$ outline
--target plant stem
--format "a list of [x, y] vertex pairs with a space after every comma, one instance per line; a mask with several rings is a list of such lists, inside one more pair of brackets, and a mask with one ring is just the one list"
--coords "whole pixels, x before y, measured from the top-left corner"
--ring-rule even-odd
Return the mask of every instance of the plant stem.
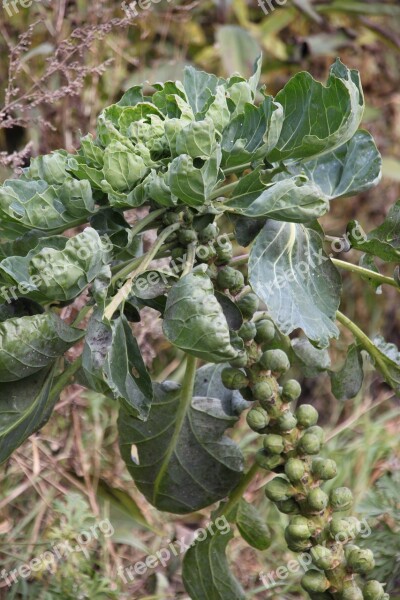
[[188, 274], [192, 269], [194, 264], [195, 256], [196, 244], [194, 243], [190, 243], [187, 249], [187, 256], [186, 260], [185, 265], [182, 272], [182, 277]]
[[240, 181], [235, 181], [220, 187], [213, 191], [209, 199], [213, 200], [220, 196], [223, 196], [229, 193], [235, 189], [239, 182]]
[[350, 331], [361, 345], [371, 356], [379, 367], [380, 371], [388, 381], [391, 381], [392, 377], [384, 360], [382, 360], [380, 351], [379, 350], [370, 339], [357, 325], [341, 312], [337, 310], [336, 316], [337, 320]]
[[227, 516], [234, 507], [242, 498], [244, 493], [255, 476], [260, 468], [257, 463], [254, 463], [247, 473], [244, 476], [238, 485], [234, 489], [229, 497], [228, 502], [222, 506], [222, 510], [218, 512], [218, 516]]
[[90, 304], [87, 304], [79, 311], [75, 319], [72, 323], [72, 326], [77, 326], [86, 316], [93, 308], [94, 306]]
[[127, 298], [131, 290], [132, 284], [134, 280], [140, 273], [144, 272], [155, 257], [166, 239], [180, 227], [180, 223], [175, 223], [166, 228], [160, 235], [148, 253], [142, 257], [142, 260], [139, 266], [132, 272], [130, 274], [127, 280], [110, 302], [105, 309], [104, 314], [104, 319], [110, 320], [115, 312], [123, 301]]
[[381, 284], [387, 284], [397, 288], [398, 292], [400, 289], [396, 282], [393, 278], [386, 276], [380, 274], [360, 266], [337, 259], [331, 258], [332, 262], [338, 267], [344, 270], [352, 272], [357, 273]]
[[158, 491], [158, 487], [163, 478], [165, 472], [168, 467], [171, 457], [175, 449], [177, 440], [180, 434], [181, 428], [189, 407], [190, 407], [192, 400], [196, 373], [197, 359], [191, 355], [187, 355], [187, 359], [185, 373], [182, 384], [179, 406], [176, 415], [174, 432], [169, 443], [167, 452], [164, 455], [163, 461], [155, 481], [154, 484], [154, 498], [156, 498]]
[[160, 216], [166, 212], [165, 208], [159, 209], [151, 212], [145, 217], [137, 222], [131, 229], [133, 236], [135, 236], [139, 233], [146, 227], [154, 221]]
[[82, 364], [82, 357], [80, 356], [64, 370], [64, 371], [57, 379], [50, 391], [50, 400], [55, 400], [60, 394], [69, 382], [75, 373], [81, 368]]
[[251, 162], [249, 162], [236, 166], [230, 167], [224, 170], [224, 174], [227, 175], [232, 174], [243, 171], [251, 166]]

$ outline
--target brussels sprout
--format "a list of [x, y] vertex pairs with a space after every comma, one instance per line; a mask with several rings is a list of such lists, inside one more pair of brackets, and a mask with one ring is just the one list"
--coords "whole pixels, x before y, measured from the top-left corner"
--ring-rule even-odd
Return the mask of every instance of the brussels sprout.
[[185, 246], [189, 245], [189, 244], [197, 241], [197, 236], [196, 232], [192, 229], [180, 229], [178, 232], [178, 239], [181, 245]]
[[267, 483], [264, 490], [266, 495], [268, 499], [274, 502], [281, 502], [289, 499], [292, 495], [293, 489], [289, 481], [281, 477], [275, 477], [273, 480]]
[[304, 428], [308, 428], [312, 426], [316, 425], [319, 416], [317, 411], [312, 405], [305, 404], [298, 407], [296, 411], [296, 417], [298, 421], [298, 426]]
[[322, 446], [325, 440], [325, 433], [323, 429], [319, 426], [314, 426], [306, 429], [305, 433], [315, 435], [319, 440]]
[[240, 368], [240, 367], [244, 367], [247, 365], [248, 361], [248, 357], [247, 353], [244, 351], [238, 354], [238, 356], [232, 360], [231, 360], [229, 364], [233, 367]]
[[180, 259], [184, 257], [186, 252], [186, 249], [180, 246], [179, 247], [173, 248], [171, 251], [171, 258], [172, 260], [176, 260]]
[[256, 311], [258, 310], [259, 304], [259, 298], [253, 293], [251, 292], [239, 298], [236, 302], [237, 307], [239, 308], [244, 318], [251, 319]]
[[346, 581], [343, 588], [342, 595], [342, 600], [363, 600], [363, 595], [361, 590], [355, 582], [351, 581]]
[[308, 592], [324, 593], [331, 585], [329, 581], [326, 577], [324, 573], [311, 569], [304, 575], [301, 581], [301, 586]]
[[321, 446], [320, 440], [317, 436], [311, 433], [304, 433], [304, 434], [299, 441], [297, 446], [299, 451], [303, 454], [314, 455], [319, 453]]
[[297, 424], [297, 420], [293, 414], [290, 410], [287, 410], [282, 413], [282, 415], [278, 418], [277, 425], [280, 431], [285, 432], [291, 431]]
[[383, 600], [385, 595], [385, 591], [381, 583], [375, 580], [371, 580], [366, 583], [363, 589], [363, 596], [364, 600]]
[[209, 223], [205, 228], [200, 231], [199, 230], [198, 237], [200, 242], [203, 243], [207, 243], [213, 240], [217, 237], [219, 231], [217, 226], [213, 223]]
[[354, 523], [350, 520], [345, 518], [334, 518], [331, 522], [329, 528], [331, 537], [337, 541], [345, 544], [352, 540], [356, 537], [357, 533], [357, 528]]
[[329, 501], [329, 497], [324, 491], [319, 488], [314, 488], [308, 493], [306, 501], [308, 509], [312, 511], [320, 512], [324, 510], [327, 506]]
[[260, 431], [264, 429], [268, 424], [270, 420], [267, 412], [263, 408], [259, 407], [255, 407], [250, 410], [247, 415], [246, 419], [249, 426], [252, 430], [256, 431]]
[[263, 449], [257, 452], [255, 459], [258, 465], [262, 468], [269, 470], [273, 470], [285, 461], [280, 455], [273, 455], [267, 454]]
[[286, 538], [296, 541], [309, 539], [311, 536], [311, 532], [308, 525], [308, 521], [305, 517], [301, 516], [295, 516], [291, 518], [291, 519], [286, 529]]
[[347, 560], [347, 564], [353, 572], [361, 574], [366, 574], [373, 570], [375, 566], [374, 556], [372, 551], [368, 549], [356, 548], [351, 551], [349, 555]]
[[330, 549], [326, 547], [321, 545], [317, 545], [311, 550], [311, 554], [313, 562], [317, 567], [324, 570], [328, 570], [332, 569], [335, 565], [335, 559]]
[[271, 454], [281, 454], [284, 450], [285, 443], [283, 437], [279, 435], [273, 434], [269, 434], [264, 437], [263, 444], [266, 451]]
[[320, 457], [313, 459], [311, 470], [313, 475], [317, 478], [323, 480], [329, 480], [335, 478], [337, 474], [337, 466], [335, 461], [330, 459], [326, 459]]
[[249, 382], [247, 377], [244, 372], [239, 369], [235, 368], [228, 367], [223, 369], [221, 373], [221, 378], [224, 385], [227, 389], [238, 390], [247, 386]]
[[238, 332], [239, 335], [245, 342], [250, 341], [255, 338], [254, 337], [256, 332], [256, 328], [254, 323], [252, 322], [247, 322], [243, 323]]
[[219, 272], [217, 278], [217, 284], [221, 290], [227, 289], [234, 293], [240, 291], [244, 286], [244, 278], [243, 274], [239, 271], [228, 266], [224, 266]]
[[257, 332], [255, 337], [255, 341], [259, 344], [267, 343], [272, 341], [275, 336], [275, 327], [271, 320], [266, 319], [262, 319], [256, 323]]
[[277, 505], [278, 510], [284, 514], [297, 514], [300, 512], [300, 508], [298, 504], [293, 498], [290, 498], [287, 500], [276, 502], [276, 507]]
[[290, 458], [287, 462], [285, 466], [285, 473], [288, 478], [292, 483], [296, 483], [300, 481], [304, 477], [305, 471], [305, 464], [302, 460], [295, 458]]
[[176, 212], [167, 211], [169, 212], [164, 213], [163, 217], [162, 218], [163, 223], [168, 226], [169, 225], [179, 222], [179, 214]]
[[265, 351], [260, 358], [259, 362], [262, 368], [266, 370], [269, 370], [274, 373], [281, 374], [285, 373], [290, 367], [289, 360], [287, 354], [283, 351], [279, 349], [274, 349]]
[[259, 401], [266, 400], [270, 399], [273, 395], [273, 390], [271, 386], [268, 382], [264, 381], [266, 382], [260, 382], [255, 384], [252, 389], [254, 398]]
[[311, 540], [307, 539], [308, 540], [295, 540], [288, 537], [286, 531], [285, 532], [285, 538], [288, 548], [292, 551], [297, 553], [301, 553], [307, 551], [312, 545]]
[[231, 245], [226, 245], [222, 246], [216, 246], [216, 255], [217, 259], [216, 261], [218, 265], [223, 264], [225, 264], [232, 260], [233, 254], [233, 246]]
[[300, 397], [301, 393], [301, 387], [297, 380], [291, 379], [286, 382], [283, 386], [282, 391], [282, 396], [285, 401], [289, 401], [291, 402], [296, 400]]
[[350, 489], [346, 487], [340, 487], [332, 490], [330, 494], [330, 505], [333, 511], [343, 511], [348, 510], [352, 506], [353, 502], [353, 497], [352, 493]]

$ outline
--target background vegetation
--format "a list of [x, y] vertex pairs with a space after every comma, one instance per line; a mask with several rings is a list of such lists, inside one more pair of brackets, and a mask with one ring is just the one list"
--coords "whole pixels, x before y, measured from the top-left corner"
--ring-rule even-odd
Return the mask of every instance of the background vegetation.
[[[329, 230], [340, 236], [344, 222], [357, 217], [366, 231], [379, 224], [399, 195], [400, 173], [400, 2], [291, 0], [266, 15], [257, 3], [244, 0], [195, 1], [163, 0], [129, 20], [118, 2], [71, 0], [43, 0], [10, 16], [3, 8], [0, 17], [0, 181], [29, 162], [29, 157], [63, 147], [70, 151], [76, 147], [80, 132], [94, 132], [97, 114], [134, 83], [179, 78], [186, 63], [223, 75], [238, 71], [249, 76], [255, 58], [262, 49], [264, 60], [262, 80], [273, 95], [294, 72], [307, 69], [317, 78], [324, 79], [334, 56], [361, 72], [367, 107], [363, 124], [371, 131], [384, 158], [384, 176], [380, 186], [354, 199], [337, 202], [325, 221]], [[115, 574], [118, 566], [128, 566], [166, 545], [167, 541], [184, 536], [189, 540], [195, 529], [206, 523], [206, 512], [178, 518], [156, 512], [141, 499], [120, 458], [116, 438], [117, 407], [111, 400], [73, 385], [64, 392], [50, 423], [16, 452], [0, 473], [0, 566], [8, 571], [38, 555], [56, 540], [69, 539], [101, 518], [109, 517], [116, 531], [111, 540], [101, 536], [86, 555], [77, 552], [58, 564], [55, 573], [35, 573], [35, 579], [21, 581], [10, 589], [0, 586], [0, 598], [91, 598], [135, 598], [146, 599], [187, 598], [181, 582], [179, 556], [166, 566], [126, 584]], [[359, 514], [368, 518], [373, 532], [367, 543], [379, 557], [375, 578], [388, 580], [393, 599], [400, 598], [400, 453], [398, 439], [400, 407], [392, 392], [370, 377], [355, 400], [341, 404], [332, 398], [326, 375], [303, 382], [304, 400], [317, 406], [331, 435], [326, 452], [340, 464], [340, 481], [355, 489]], [[230, 545], [230, 558], [235, 572], [251, 598], [304, 599], [296, 577], [267, 592], [258, 577], [291, 560], [282, 536], [284, 518], [258, 492], [265, 482], [259, 476], [246, 497], [258, 505], [274, 533], [273, 547], [262, 553], [250, 548], [238, 537]], [[395, 289], [390, 288], [378, 295], [372, 287], [350, 275], [345, 277], [344, 301], [346, 310], [372, 337], [379, 329], [387, 340], [400, 346], [400, 313]], [[157, 379], [179, 378], [178, 357], [171, 354], [161, 337], [155, 313], [150, 310], [135, 332]], [[255, 436], [242, 426], [234, 434], [245, 454], [254, 453]], [[76, 304], [63, 309], [63, 317], [72, 320], [81, 307]], [[342, 348], [338, 345], [332, 349], [332, 364], [340, 364]]]

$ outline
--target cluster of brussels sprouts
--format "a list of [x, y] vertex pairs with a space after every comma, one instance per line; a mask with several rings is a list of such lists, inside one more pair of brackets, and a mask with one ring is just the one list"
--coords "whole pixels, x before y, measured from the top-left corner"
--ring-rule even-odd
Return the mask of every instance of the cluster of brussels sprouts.
[[318, 424], [319, 413], [312, 405], [302, 404], [294, 410], [291, 405], [300, 398], [301, 386], [294, 378], [279, 382], [291, 367], [288, 355], [280, 346], [280, 339], [273, 322], [262, 313], [257, 313], [260, 304], [257, 296], [246, 288], [243, 273], [230, 266], [221, 266], [215, 279], [216, 288], [230, 295], [243, 314], [244, 322], [236, 334], [243, 341], [243, 349], [222, 372], [223, 383], [228, 389], [239, 390], [245, 399], [253, 403], [247, 414], [247, 422], [251, 429], [263, 436], [263, 448], [255, 458], [261, 467], [280, 474], [265, 486], [265, 495], [284, 513], [291, 516], [284, 536], [291, 551], [309, 553], [314, 567], [303, 576], [302, 585], [312, 599], [369, 600], [381, 600], [389, 598], [379, 581], [369, 581], [360, 588], [355, 575], [367, 576], [374, 568], [373, 552], [354, 545], [354, 540], [360, 532], [361, 524], [355, 517], [347, 517], [341, 514], [351, 508], [353, 501], [352, 491], [345, 487], [333, 488], [329, 495], [323, 489], [324, 482], [335, 478], [337, 470], [335, 461], [318, 456], [324, 443], [324, 431]]

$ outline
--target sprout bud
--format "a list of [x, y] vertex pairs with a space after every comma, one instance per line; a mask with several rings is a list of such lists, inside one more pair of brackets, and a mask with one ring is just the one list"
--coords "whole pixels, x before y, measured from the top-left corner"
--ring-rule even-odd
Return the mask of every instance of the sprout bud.
[[197, 241], [197, 236], [196, 232], [192, 229], [180, 229], [178, 233], [178, 237], [179, 243], [185, 246]]
[[289, 524], [286, 529], [286, 538], [296, 541], [309, 539], [311, 536], [311, 532], [308, 525], [308, 521], [305, 517], [301, 516], [295, 516], [290, 520]]
[[302, 460], [295, 458], [290, 458], [287, 462], [285, 466], [285, 473], [289, 480], [294, 484], [299, 482], [303, 477], [305, 473], [305, 464]]
[[292, 379], [286, 382], [283, 386], [282, 391], [282, 396], [285, 401], [291, 402], [296, 400], [300, 397], [301, 393], [301, 386], [296, 380]]
[[243, 323], [238, 332], [239, 335], [245, 342], [253, 340], [256, 333], [256, 327], [254, 323], [252, 322], [247, 322]]
[[319, 416], [317, 411], [312, 405], [305, 404], [298, 407], [296, 411], [296, 419], [297, 417], [299, 427], [306, 428], [316, 425]]
[[345, 600], [363, 600], [363, 595], [361, 590], [358, 586], [354, 581], [345, 581], [344, 586], [342, 594], [342, 599]]
[[343, 544], [347, 544], [350, 540], [354, 540], [358, 532], [358, 525], [350, 519], [346, 518], [333, 518], [329, 526], [331, 537], [337, 541]]
[[330, 503], [331, 507], [335, 512], [340, 511], [345, 511], [352, 507], [353, 501], [353, 497], [352, 493], [350, 489], [345, 487], [340, 487], [332, 490], [330, 494]]
[[284, 501], [276, 502], [276, 507], [277, 505], [278, 510], [284, 514], [288, 514], [292, 515], [295, 514], [299, 514], [300, 510], [300, 508], [296, 501], [292, 498], [289, 499]]
[[330, 549], [324, 546], [318, 545], [312, 549], [311, 554], [313, 562], [317, 567], [326, 571], [332, 569], [335, 565], [335, 559]]
[[319, 438], [315, 435], [311, 433], [305, 433], [299, 441], [298, 444], [298, 448], [302, 454], [314, 455], [319, 453], [321, 445]]
[[211, 223], [208, 225], [200, 231], [199, 232], [198, 236], [201, 243], [207, 243], [213, 240], [217, 237], [219, 231], [217, 226], [213, 223]]
[[239, 299], [236, 302], [237, 307], [239, 308], [242, 314], [245, 318], [251, 319], [256, 311], [258, 310], [259, 304], [259, 300], [255, 293], [250, 292]]
[[221, 377], [222, 381], [225, 387], [232, 390], [238, 390], [247, 386], [249, 382], [247, 377], [244, 372], [239, 369], [235, 368], [228, 367], [222, 370]]
[[273, 350], [268, 350], [263, 353], [259, 361], [262, 368], [270, 371], [277, 374], [283, 374], [290, 369], [290, 363], [287, 354], [283, 351], [279, 349], [275, 349]]
[[232, 360], [231, 360], [229, 364], [233, 367], [237, 368], [244, 367], [247, 365], [248, 361], [248, 356], [246, 352], [245, 351], [240, 353], [239, 353], [237, 357]]
[[263, 430], [268, 424], [270, 420], [268, 413], [264, 409], [260, 407], [255, 407], [250, 410], [247, 415], [246, 420], [247, 418], [247, 423], [251, 429], [257, 432]]
[[377, 580], [372, 580], [367, 582], [363, 589], [363, 596], [364, 600], [382, 600], [385, 596], [385, 592], [383, 586]]
[[271, 386], [268, 382], [264, 381], [265, 382], [260, 382], [255, 384], [252, 389], [254, 398], [259, 401], [266, 400], [270, 399], [273, 395], [273, 390]]
[[292, 497], [293, 488], [290, 483], [285, 479], [281, 477], [275, 477], [272, 481], [268, 482], [265, 487], [265, 493], [268, 499], [274, 502], [281, 502], [287, 500]]
[[266, 453], [265, 450], [259, 450], [255, 457], [257, 464], [262, 468], [271, 471], [275, 469], [284, 462], [284, 458], [279, 455], [271, 455]]
[[217, 278], [217, 284], [220, 289], [228, 289], [235, 293], [244, 287], [244, 278], [242, 273], [228, 266], [224, 266], [219, 272]]
[[302, 577], [301, 583], [304, 589], [308, 592], [322, 593], [326, 591], [330, 586], [330, 582], [326, 577], [324, 573], [311, 569]]
[[324, 510], [327, 506], [329, 501], [329, 497], [324, 491], [319, 488], [314, 488], [308, 493], [307, 498], [307, 507], [310, 511], [315, 512], [320, 512]]
[[285, 444], [282, 436], [275, 434], [270, 434], [265, 436], [263, 442], [265, 450], [270, 454], [279, 455], [284, 451]]
[[313, 460], [311, 469], [314, 476], [318, 479], [324, 480], [329, 480], [334, 478], [337, 474], [337, 467], [335, 461], [318, 457]]
[[325, 433], [323, 429], [319, 426], [314, 426], [307, 428], [304, 433], [309, 433], [314, 435], [318, 437], [319, 440], [321, 445], [324, 443], [325, 439]]
[[291, 431], [297, 424], [297, 420], [293, 414], [290, 410], [287, 410], [282, 413], [282, 415], [278, 418], [277, 425], [280, 431], [285, 432]]
[[368, 549], [356, 548], [349, 553], [347, 560], [347, 565], [353, 572], [361, 574], [366, 574], [373, 570], [375, 566], [374, 556], [372, 551]]
[[255, 337], [255, 341], [259, 344], [267, 343], [272, 341], [275, 336], [275, 327], [271, 320], [264, 319], [257, 322], [256, 325], [257, 332]]

